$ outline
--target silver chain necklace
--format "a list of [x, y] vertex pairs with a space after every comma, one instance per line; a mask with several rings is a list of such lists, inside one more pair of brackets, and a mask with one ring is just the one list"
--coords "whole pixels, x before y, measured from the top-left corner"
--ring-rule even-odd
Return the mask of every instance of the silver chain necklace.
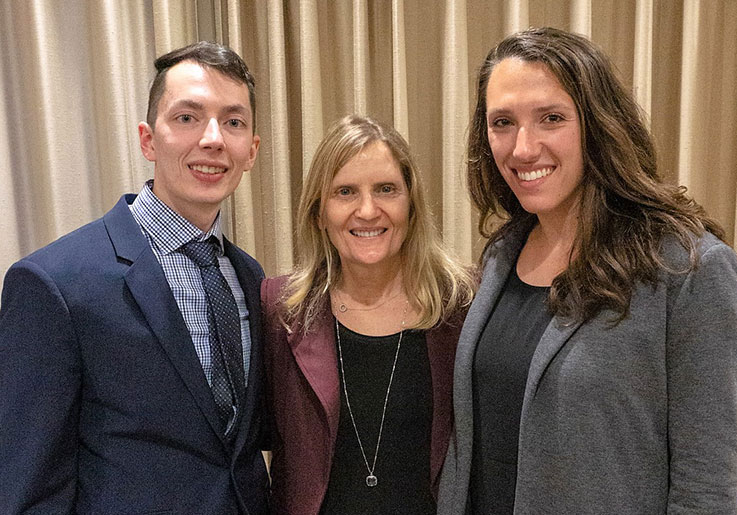
[[380, 426], [373, 461], [370, 467], [363, 446], [352, 410], [348, 395], [345, 377], [343, 358], [338, 318], [335, 315], [335, 320], [336, 334], [341, 372], [342, 385], [346, 400], [348, 411], [368, 473], [365, 480], [367, 487], [375, 487], [379, 481], [374, 473], [382, 435], [388, 401], [401, 345], [406, 317], [407, 307], [409, 302], [407, 300], [403, 314], [398, 341], [393, 363], [384, 401]]
[[340, 295], [339, 296], [336, 289], [335, 295], [338, 302], [338, 308], [341, 313], [345, 313], [349, 310], [354, 311], [372, 311], [377, 309], [383, 306], [383, 305], [399, 296], [402, 293], [401, 290], [396, 293], [390, 297], [373, 306], [361, 308], [349, 308], [343, 301]]

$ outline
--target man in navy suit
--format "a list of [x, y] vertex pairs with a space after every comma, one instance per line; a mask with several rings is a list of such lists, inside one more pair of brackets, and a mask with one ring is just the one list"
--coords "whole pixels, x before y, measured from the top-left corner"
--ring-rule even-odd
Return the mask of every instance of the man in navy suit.
[[[254, 82], [244, 62], [232, 50], [202, 41], [156, 59], [157, 74], [150, 91], [147, 121], [139, 125], [140, 146], [145, 157], [155, 163], [154, 176], [137, 195], [125, 195], [109, 213], [12, 265], [5, 278], [0, 309], [0, 513], [112, 513], [259, 514], [267, 511], [268, 478], [260, 451], [263, 415], [261, 411], [262, 357], [259, 287], [264, 273], [256, 261], [222, 237], [220, 205], [236, 188], [244, 172], [251, 169], [258, 153], [259, 137], [254, 134]], [[203, 266], [187, 249], [193, 245], [211, 252], [211, 263]], [[225, 330], [217, 316], [232, 322]]]

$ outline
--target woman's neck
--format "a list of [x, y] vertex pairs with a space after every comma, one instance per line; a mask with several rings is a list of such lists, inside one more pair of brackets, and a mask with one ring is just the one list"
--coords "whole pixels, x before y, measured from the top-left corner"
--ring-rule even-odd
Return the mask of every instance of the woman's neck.
[[554, 278], [567, 269], [576, 252], [574, 247], [576, 239], [578, 220], [576, 216], [571, 216], [564, 219], [552, 219], [538, 216], [538, 224], [532, 229], [523, 247], [517, 262], [517, 273], [522, 281], [537, 286], [550, 286]]
[[416, 320], [418, 315], [410, 304], [404, 288], [401, 268], [397, 266], [384, 273], [377, 269], [346, 267], [342, 270], [340, 283], [331, 289], [331, 299], [332, 311], [341, 323], [356, 332], [367, 335], [378, 336], [393, 334], [403, 329], [411, 327]]
[[341, 279], [335, 289], [339, 295], [358, 307], [369, 307], [398, 296], [403, 293], [402, 273], [399, 267], [382, 271], [369, 268], [345, 267], [341, 270]]

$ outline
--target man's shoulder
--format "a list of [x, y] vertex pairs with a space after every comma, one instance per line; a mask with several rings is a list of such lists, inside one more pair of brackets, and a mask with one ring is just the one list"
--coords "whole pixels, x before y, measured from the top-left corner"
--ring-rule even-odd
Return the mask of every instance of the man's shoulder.
[[[110, 242], [110, 236], [104, 220], [115, 212], [117, 217], [126, 216], [126, 211], [121, 210], [121, 202], [126, 202], [124, 197], [120, 202], [103, 216], [80, 227], [26, 256], [17, 263], [33, 263], [43, 268], [49, 273], [70, 268], [80, 268], [84, 265], [94, 260], [98, 260], [108, 254], [114, 257], [114, 251]], [[130, 224], [135, 222], [130, 214]]]
[[26, 256], [21, 261], [27, 260], [42, 264], [56, 261], [63, 259], [67, 256], [74, 257], [86, 254], [91, 250], [99, 248], [100, 238], [105, 232], [104, 225], [101, 217], [80, 227]]

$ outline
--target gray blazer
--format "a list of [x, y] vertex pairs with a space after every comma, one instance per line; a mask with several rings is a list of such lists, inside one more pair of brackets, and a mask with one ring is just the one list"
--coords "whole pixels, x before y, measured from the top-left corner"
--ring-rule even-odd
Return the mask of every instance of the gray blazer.
[[[545, 331], [532, 358], [521, 412], [515, 514], [630, 514], [737, 514], [737, 258], [733, 250], [709, 233], [698, 242], [699, 266], [688, 273], [663, 273], [657, 288], [641, 285], [634, 290], [629, 317], [614, 327], [608, 323], [613, 313], [605, 311], [589, 322], [567, 324], [555, 316]], [[467, 501], [473, 442], [472, 367], [476, 344], [527, 235], [522, 230], [491, 247], [479, 290], [464, 324], [457, 350], [454, 383], [454, 431], [441, 478], [438, 508], [439, 515], [464, 514]], [[683, 266], [689, 262], [685, 249], [674, 241], [663, 244], [663, 255], [667, 262]]]

